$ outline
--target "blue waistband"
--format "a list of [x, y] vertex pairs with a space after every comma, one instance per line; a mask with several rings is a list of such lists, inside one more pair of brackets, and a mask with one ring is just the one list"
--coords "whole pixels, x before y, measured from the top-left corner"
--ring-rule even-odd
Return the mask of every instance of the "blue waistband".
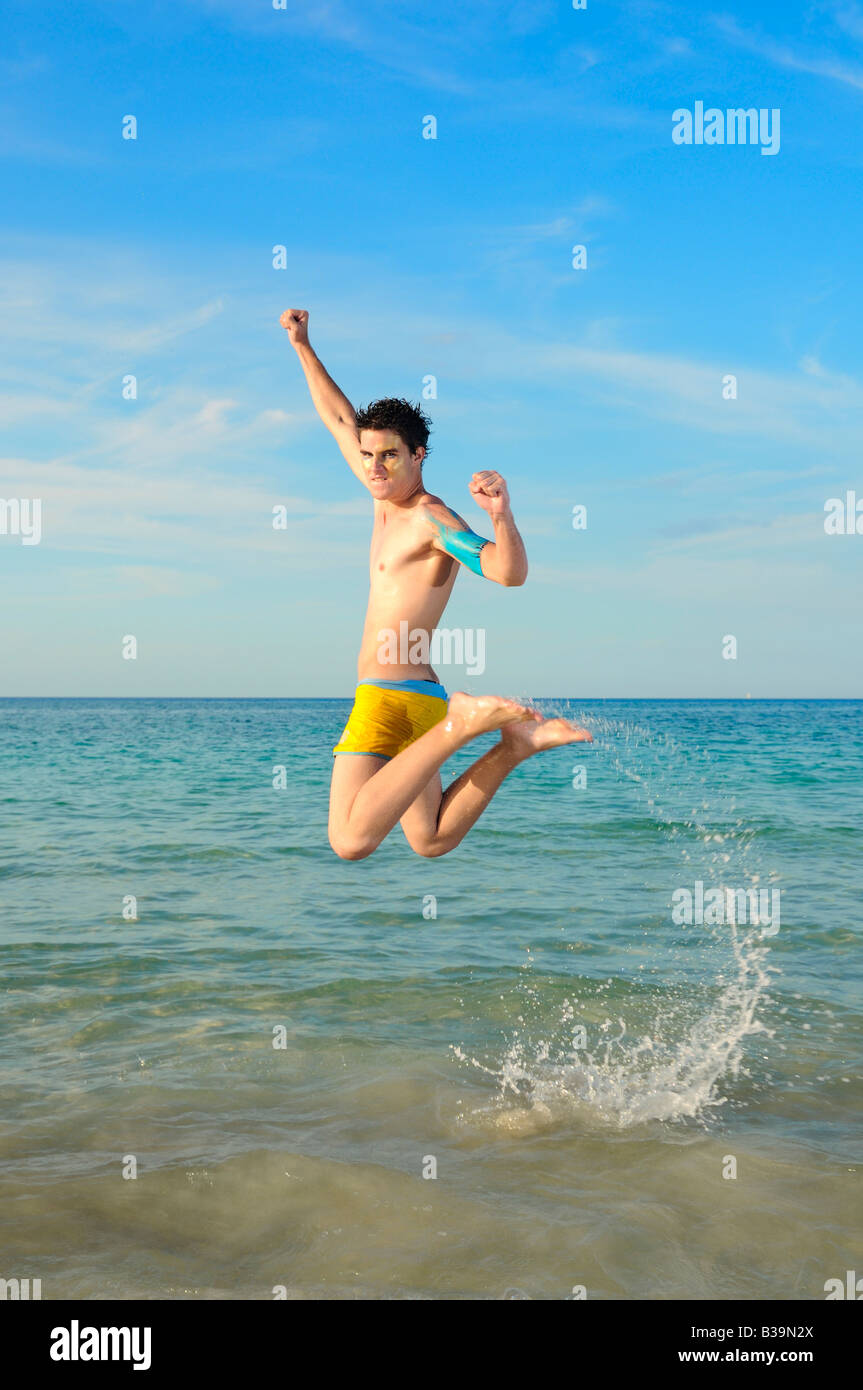
[[441, 699], [448, 700], [448, 695], [443, 686], [435, 682], [422, 680], [391, 681], [380, 679], [371, 679], [358, 682], [358, 687], [362, 685], [370, 685], [385, 689], [413, 692]]

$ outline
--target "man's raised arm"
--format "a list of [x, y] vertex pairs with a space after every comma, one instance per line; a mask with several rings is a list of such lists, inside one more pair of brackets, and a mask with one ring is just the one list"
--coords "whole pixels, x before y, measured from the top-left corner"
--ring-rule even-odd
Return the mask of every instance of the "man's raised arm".
[[305, 376], [313, 403], [323, 423], [333, 435], [351, 469], [359, 479], [365, 483], [366, 477], [360, 454], [355, 412], [350, 402], [329, 375], [310, 344], [308, 336], [308, 310], [288, 309], [281, 316], [280, 321], [296, 351]]

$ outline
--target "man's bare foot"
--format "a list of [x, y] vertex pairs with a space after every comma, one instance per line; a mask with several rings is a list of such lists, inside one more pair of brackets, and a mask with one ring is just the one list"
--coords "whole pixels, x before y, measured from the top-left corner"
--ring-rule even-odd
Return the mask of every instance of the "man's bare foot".
[[490, 732], [528, 720], [531, 726], [542, 719], [541, 714], [513, 700], [498, 696], [471, 696], [463, 692], [456, 692], [450, 698], [445, 728], [456, 736], [459, 742], [466, 742], [483, 733]]
[[554, 718], [528, 724], [513, 724], [502, 730], [501, 743], [510, 750], [512, 754], [520, 760], [528, 757], [539, 751], [576, 742], [593, 742], [593, 736], [586, 730], [563, 718]]

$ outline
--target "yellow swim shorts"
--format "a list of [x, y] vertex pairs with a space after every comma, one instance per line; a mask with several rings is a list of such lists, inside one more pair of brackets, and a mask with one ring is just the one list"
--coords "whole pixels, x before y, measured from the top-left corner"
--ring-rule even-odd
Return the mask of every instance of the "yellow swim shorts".
[[409, 680], [405, 681], [362, 681], [356, 688], [355, 701], [346, 726], [332, 754], [370, 754], [389, 760], [443, 719], [447, 712], [448, 696], [442, 685], [429, 681]]

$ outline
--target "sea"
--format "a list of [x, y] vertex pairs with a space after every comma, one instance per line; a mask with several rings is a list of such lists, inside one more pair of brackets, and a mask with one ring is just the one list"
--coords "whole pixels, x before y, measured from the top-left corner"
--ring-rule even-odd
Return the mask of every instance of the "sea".
[[[42, 1299], [817, 1300], [861, 1263], [863, 701], [589, 701], [553, 697], [534, 704], [587, 725], [595, 742], [548, 751], [515, 769], [460, 847], [438, 860], [413, 855], [398, 827], [368, 860], [339, 861], [325, 836], [331, 752], [350, 710], [349, 700], [2, 699], [0, 710], [0, 1278], [38, 1280]], [[494, 741], [487, 735], [444, 766], [444, 784]]]

